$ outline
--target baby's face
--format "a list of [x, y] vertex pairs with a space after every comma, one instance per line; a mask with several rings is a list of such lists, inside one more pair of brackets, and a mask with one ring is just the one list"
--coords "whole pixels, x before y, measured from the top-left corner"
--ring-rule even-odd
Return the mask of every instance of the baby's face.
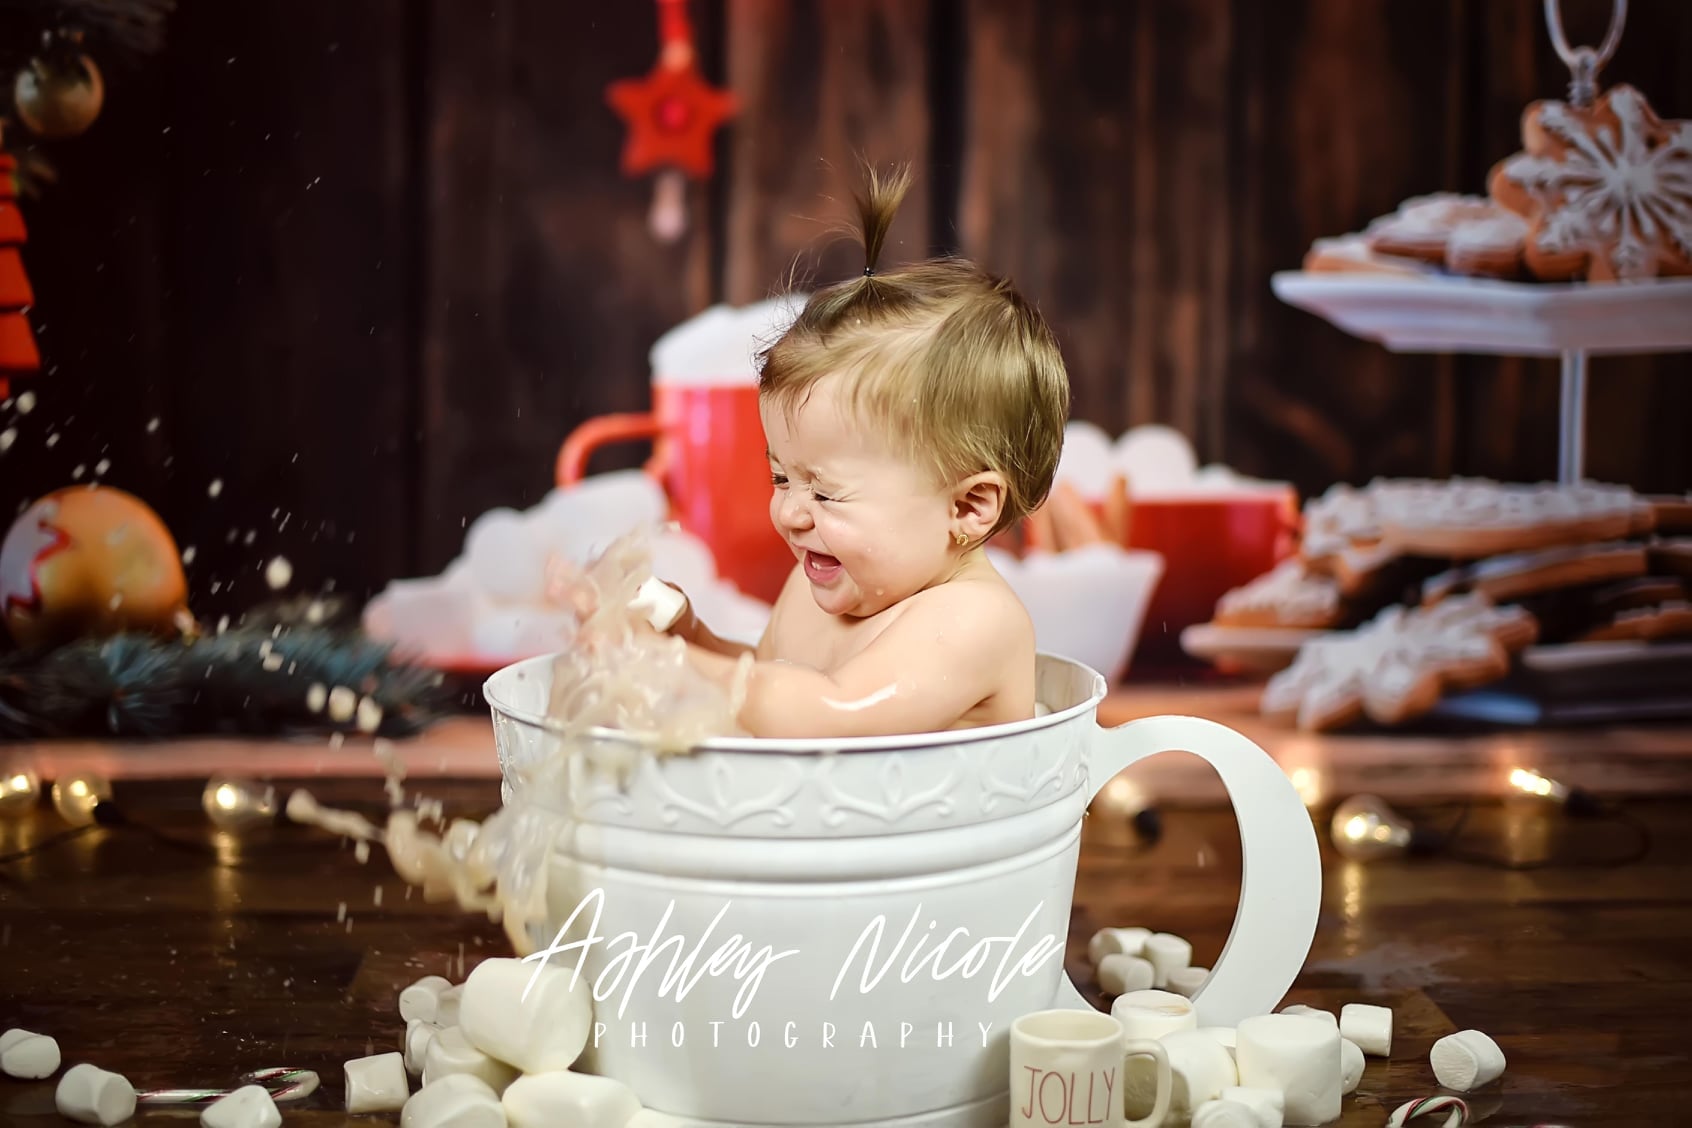
[[839, 400], [833, 379], [824, 379], [814, 386], [805, 402], [790, 414], [768, 404], [761, 409], [772, 471], [771, 519], [801, 564], [818, 606], [832, 615], [870, 616], [948, 578], [958, 565], [958, 554], [952, 550], [952, 497], [925, 469], [911, 464], [884, 436], [850, 415]]

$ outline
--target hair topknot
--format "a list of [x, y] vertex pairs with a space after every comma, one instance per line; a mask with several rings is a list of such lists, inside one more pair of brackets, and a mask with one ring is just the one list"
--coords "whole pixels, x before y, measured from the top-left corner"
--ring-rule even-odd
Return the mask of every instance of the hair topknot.
[[866, 169], [866, 185], [864, 190], [854, 193], [860, 219], [860, 232], [865, 254], [864, 277], [873, 277], [887, 236], [899, 207], [911, 184], [912, 176], [909, 165], [898, 165], [883, 174], [871, 167]]

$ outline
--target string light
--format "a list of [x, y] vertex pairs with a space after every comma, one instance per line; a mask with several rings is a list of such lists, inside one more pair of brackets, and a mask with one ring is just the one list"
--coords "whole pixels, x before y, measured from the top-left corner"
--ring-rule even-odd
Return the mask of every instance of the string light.
[[111, 784], [102, 777], [92, 773], [83, 773], [55, 781], [52, 790], [52, 802], [60, 817], [74, 827], [88, 827], [96, 822], [96, 808], [112, 798]]
[[1330, 823], [1331, 838], [1336, 849], [1347, 858], [1359, 861], [1371, 861], [1386, 857], [1412, 853], [1428, 853], [1437, 848], [1437, 838], [1422, 831], [1377, 796], [1365, 794], [1349, 798], [1337, 806]]
[[1589, 815], [1599, 813], [1600, 806], [1596, 798], [1584, 790], [1572, 787], [1543, 775], [1534, 769], [1514, 766], [1509, 773], [1508, 781], [1516, 794], [1549, 800], [1562, 806], [1564, 810], [1573, 815]]
[[212, 823], [223, 830], [236, 830], [274, 820], [278, 809], [274, 789], [270, 787], [262, 787], [252, 782], [234, 777], [214, 776], [207, 783], [202, 793], [202, 808]]
[[36, 806], [40, 793], [40, 779], [35, 771], [23, 764], [0, 764], [0, 819], [16, 818], [26, 814]]

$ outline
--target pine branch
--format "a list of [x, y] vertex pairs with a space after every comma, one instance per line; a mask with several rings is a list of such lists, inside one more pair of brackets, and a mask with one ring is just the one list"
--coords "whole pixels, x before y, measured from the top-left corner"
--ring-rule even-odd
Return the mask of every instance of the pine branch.
[[298, 626], [284, 631], [262, 626], [240, 628], [193, 641], [166, 641], [141, 633], [72, 643], [39, 655], [20, 653], [0, 655], [0, 738], [23, 739], [80, 735], [152, 739], [221, 732], [275, 735], [299, 732], [356, 732], [360, 718], [335, 709], [324, 698], [338, 690], [333, 700], [369, 698], [381, 711], [378, 735], [397, 736], [418, 732], [446, 711], [438, 672], [393, 661], [390, 649], [354, 630]]
[[21, 53], [26, 59], [39, 46], [41, 32], [74, 29], [82, 31], [84, 45], [94, 52], [108, 51], [121, 56], [152, 55], [163, 49], [166, 20], [175, 9], [175, 0], [0, 0], [0, 37], [8, 54]]

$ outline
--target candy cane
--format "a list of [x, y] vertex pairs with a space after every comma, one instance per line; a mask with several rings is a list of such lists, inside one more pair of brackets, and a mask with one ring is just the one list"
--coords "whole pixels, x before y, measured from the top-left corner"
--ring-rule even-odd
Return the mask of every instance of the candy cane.
[[1439, 1096], [1407, 1102], [1396, 1109], [1389, 1118], [1386, 1128], [1402, 1128], [1408, 1120], [1427, 1114], [1445, 1110], [1449, 1112], [1442, 1128], [1461, 1128], [1468, 1123], [1469, 1113], [1466, 1103], [1461, 1099], [1450, 1096]]
[[[301, 1100], [315, 1092], [321, 1082], [314, 1071], [281, 1067], [270, 1067], [242, 1074], [238, 1079], [241, 1085], [257, 1084], [265, 1088], [274, 1101], [281, 1102]], [[216, 1103], [235, 1090], [216, 1088], [149, 1089], [136, 1095], [137, 1104], [154, 1105], [204, 1106]]]

